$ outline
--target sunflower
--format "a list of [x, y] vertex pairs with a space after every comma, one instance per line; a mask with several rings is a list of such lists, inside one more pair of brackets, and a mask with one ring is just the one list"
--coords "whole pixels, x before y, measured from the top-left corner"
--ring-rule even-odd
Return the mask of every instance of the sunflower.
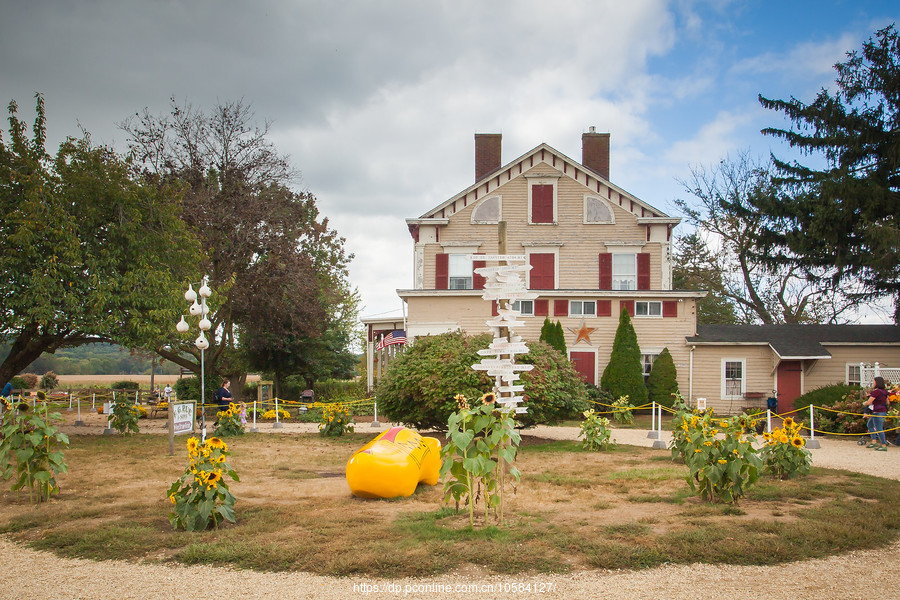
[[224, 441], [217, 437], [211, 437], [206, 442], [209, 447], [215, 449], [224, 449], [225, 445]]
[[720, 421], [720, 427], [724, 429], [728, 427], [728, 425], [727, 421]]
[[727, 460], [723, 459], [719, 459], [716, 461], [720, 464], [726, 464], [727, 462]]
[[790, 440], [786, 434], [782, 433], [779, 437], [778, 440], [780, 443], [785, 444], [789, 443]]
[[493, 392], [488, 392], [481, 397], [481, 404], [492, 404], [497, 401], [497, 395]]
[[170, 494], [172, 495], [169, 495], [169, 499], [172, 504], [174, 504], [176, 503], [176, 499], [174, 494]]
[[457, 401], [457, 405], [459, 409], [468, 409], [469, 407], [467, 399], [463, 394], [457, 394], [454, 399]]
[[199, 446], [199, 441], [196, 437], [192, 437], [187, 440], [187, 448], [190, 455], [195, 456], [197, 453]]
[[783, 426], [785, 429], [793, 427], [795, 423], [792, 417], [786, 417], [783, 421]]
[[706, 447], [712, 446], [712, 442], [707, 440], [707, 441], [704, 442], [704, 446], [708, 446]]
[[26, 412], [30, 409], [30, 405], [26, 402], [21, 402], [16, 407], [19, 412]]
[[221, 475], [217, 472], [210, 472], [206, 480], [206, 485], [213, 487], [215, 486], [217, 481], [221, 480]]
[[794, 447], [799, 448], [803, 447], [805, 443], [805, 441], [802, 437], [798, 436], [796, 436], [791, 439], [791, 443]]

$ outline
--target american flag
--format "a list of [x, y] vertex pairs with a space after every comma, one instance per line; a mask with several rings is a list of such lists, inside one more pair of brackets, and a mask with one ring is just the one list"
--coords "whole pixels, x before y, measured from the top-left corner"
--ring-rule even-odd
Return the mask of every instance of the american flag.
[[394, 330], [382, 338], [376, 345], [376, 350], [380, 350], [387, 346], [400, 344], [401, 345], [406, 343], [406, 335], [404, 330]]

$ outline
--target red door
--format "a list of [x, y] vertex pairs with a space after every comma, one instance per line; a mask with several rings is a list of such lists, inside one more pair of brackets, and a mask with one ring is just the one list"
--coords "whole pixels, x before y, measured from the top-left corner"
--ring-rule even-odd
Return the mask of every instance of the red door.
[[596, 386], [595, 367], [595, 359], [596, 355], [592, 352], [573, 352], [570, 352], [570, 359], [575, 369], [583, 379], [585, 381]]
[[801, 395], [802, 362], [796, 360], [780, 361], [777, 370], [778, 413], [783, 414], [794, 409], [793, 401]]

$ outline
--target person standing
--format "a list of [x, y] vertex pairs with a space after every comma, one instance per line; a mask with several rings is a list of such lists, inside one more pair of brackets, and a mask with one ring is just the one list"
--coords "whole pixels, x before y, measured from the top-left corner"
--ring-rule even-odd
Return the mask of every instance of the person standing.
[[172, 390], [171, 385], [167, 383], [163, 391], [164, 398], [167, 403], [171, 401]]
[[867, 400], [862, 404], [867, 407], [871, 407], [872, 414], [868, 419], [867, 427], [872, 440], [866, 448], [873, 448], [877, 451], [887, 451], [887, 445], [884, 432], [884, 419], [888, 410], [888, 397], [884, 378], [879, 376], [874, 378], [874, 385], [873, 389], [869, 391]]
[[227, 410], [232, 397], [232, 395], [229, 389], [230, 385], [230, 381], [226, 378], [222, 383], [222, 385], [216, 392], [214, 396], [220, 411]]

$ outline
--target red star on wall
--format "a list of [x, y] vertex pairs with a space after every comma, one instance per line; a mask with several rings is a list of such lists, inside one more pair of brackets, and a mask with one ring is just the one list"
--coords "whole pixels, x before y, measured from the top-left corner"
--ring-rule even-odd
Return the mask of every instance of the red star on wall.
[[583, 340], [590, 344], [591, 344], [590, 335], [596, 328], [585, 327], [585, 321], [583, 318], [578, 328], [568, 327], [568, 330], [575, 334], [575, 340], [574, 344], [576, 344]]

